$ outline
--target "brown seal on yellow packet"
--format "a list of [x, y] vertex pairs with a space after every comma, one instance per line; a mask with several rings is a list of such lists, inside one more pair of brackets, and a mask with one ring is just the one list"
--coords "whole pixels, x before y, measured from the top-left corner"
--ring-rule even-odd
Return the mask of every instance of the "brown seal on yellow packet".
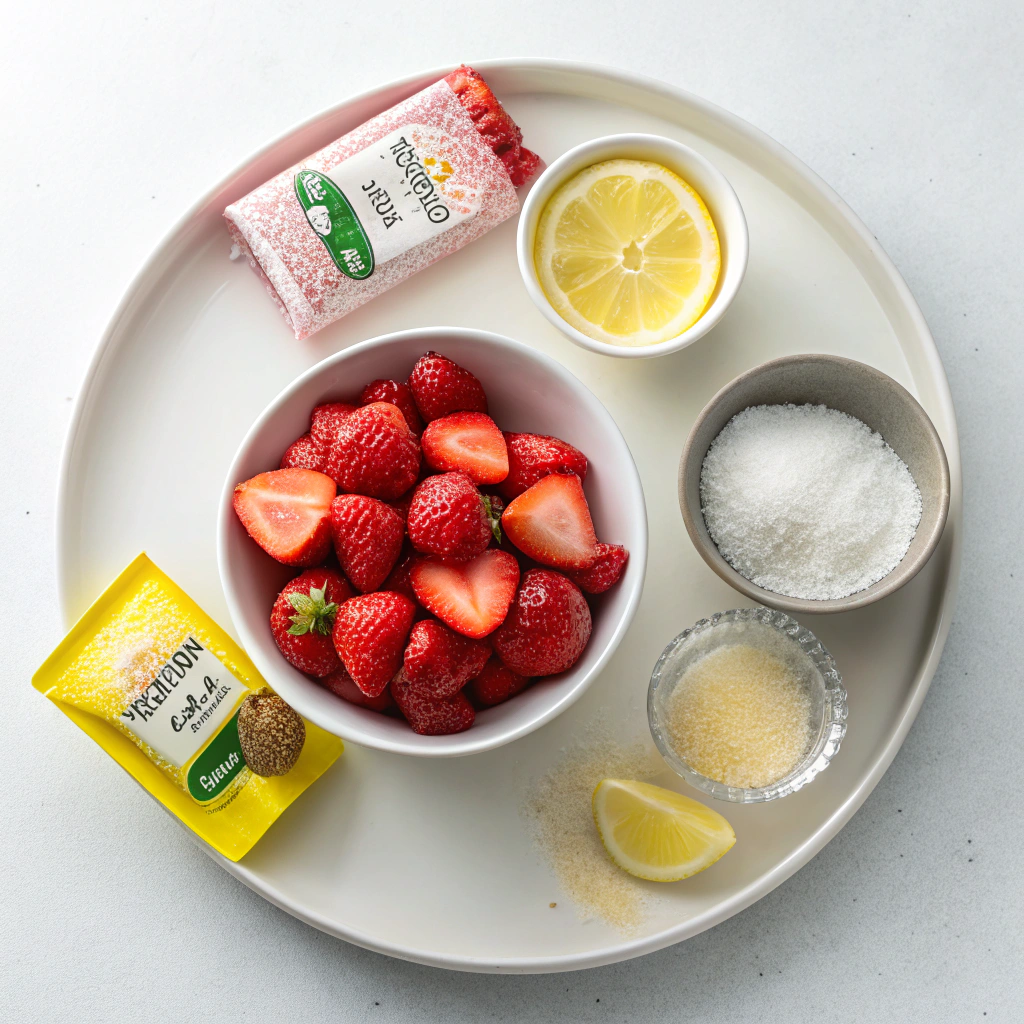
[[247, 697], [268, 689], [243, 650], [143, 553], [132, 562], [87, 611], [34, 676], [32, 685], [50, 699], [162, 804], [220, 853], [233, 861], [243, 857], [289, 805], [337, 759], [343, 743], [311, 723], [304, 722], [305, 740], [288, 751], [281, 751], [279, 764], [292, 763], [286, 773], [264, 778], [247, 765], [238, 728], [239, 710]]

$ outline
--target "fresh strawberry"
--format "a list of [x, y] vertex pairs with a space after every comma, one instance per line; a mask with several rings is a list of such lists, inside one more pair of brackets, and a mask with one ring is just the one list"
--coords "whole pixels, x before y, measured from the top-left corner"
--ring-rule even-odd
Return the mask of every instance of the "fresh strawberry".
[[413, 602], [399, 594], [383, 591], [351, 598], [342, 605], [336, 614], [333, 633], [334, 645], [344, 666], [360, 690], [368, 696], [375, 697], [383, 691], [399, 668], [415, 611]]
[[406, 541], [395, 566], [382, 585], [381, 590], [398, 593], [416, 602], [416, 598], [411, 581], [411, 570], [417, 556], [415, 552]]
[[322, 472], [324, 467], [325, 454], [322, 448], [308, 432], [291, 444], [282, 457], [279, 468], [302, 468]]
[[424, 426], [408, 384], [392, 380], [378, 379], [367, 385], [361, 395], [361, 406], [377, 402], [387, 402], [400, 409], [411, 431], [418, 436], [422, 433]]
[[459, 411], [487, 412], [487, 399], [479, 380], [471, 373], [445, 357], [433, 352], [428, 352], [417, 361], [407, 382], [412, 392], [418, 409], [424, 420], [428, 422]]
[[569, 571], [565, 574], [584, 591], [591, 594], [600, 594], [608, 590], [621, 578], [630, 554], [623, 546], [598, 543], [596, 548], [597, 556], [592, 566], [587, 569], [575, 571]]
[[313, 409], [310, 434], [322, 449], [326, 450], [331, 448], [337, 440], [342, 423], [358, 407], [345, 403], [336, 402], [321, 404]]
[[446, 699], [455, 695], [471, 679], [479, 674], [491, 655], [491, 645], [483, 640], [473, 640], [456, 633], [436, 620], [426, 620], [413, 625], [404, 655], [403, 668], [405, 678], [414, 687], [435, 699]]
[[335, 551], [343, 571], [356, 589], [364, 593], [377, 590], [388, 576], [398, 559], [405, 530], [401, 517], [385, 503], [362, 495], [344, 494], [336, 497], [331, 506], [331, 528]]
[[387, 712], [396, 705], [389, 688], [385, 688], [381, 693], [373, 697], [369, 697], [361, 691], [343, 666], [339, 664], [334, 672], [316, 680], [323, 686], [337, 696], [350, 703], [378, 712]]
[[270, 618], [271, 632], [284, 658], [297, 669], [312, 676], [324, 676], [341, 667], [332, 640], [332, 630], [339, 605], [353, 596], [354, 592], [348, 582], [338, 573], [330, 569], [318, 568], [308, 570], [289, 582], [281, 591], [274, 603]]
[[417, 559], [411, 570], [412, 585], [418, 601], [428, 610], [457, 632], [476, 639], [483, 638], [495, 630], [503, 621], [513, 600], [519, 580], [519, 566], [513, 555], [496, 548], [489, 548], [470, 562], [451, 567], [433, 559]]
[[465, 691], [473, 704], [478, 709], [498, 705], [523, 691], [529, 684], [531, 680], [514, 672], [502, 663], [497, 656], [492, 656], [477, 677], [469, 682]]
[[560, 569], [573, 570], [586, 569], [593, 565], [596, 557], [597, 539], [580, 479], [574, 474], [556, 473], [543, 477], [509, 504], [502, 515], [502, 526], [509, 540], [527, 556], [542, 564]]
[[507, 500], [514, 499], [543, 477], [555, 472], [571, 472], [577, 474], [581, 481], [585, 480], [588, 467], [587, 459], [577, 448], [555, 437], [535, 434], [505, 432], [503, 436], [506, 443], [509, 465], [508, 475], [500, 485], [500, 491]]
[[301, 468], [286, 468], [262, 473], [235, 486], [233, 498], [234, 510], [249, 534], [270, 556], [285, 564], [301, 567], [316, 565], [324, 560], [330, 548], [330, 504], [336, 493], [335, 481], [321, 473]]
[[499, 519], [493, 515], [489, 498], [481, 494], [468, 476], [460, 471], [429, 477], [417, 486], [410, 506], [406, 524], [412, 545], [421, 553], [436, 555], [448, 564], [458, 564], [469, 561], [488, 547], [493, 535], [500, 540]]
[[505, 441], [501, 431], [488, 415], [477, 412], [457, 412], [430, 422], [423, 433], [421, 441], [424, 461], [433, 469], [441, 472], [463, 471], [477, 484], [497, 484], [508, 476], [509, 464]]
[[420, 468], [420, 449], [400, 410], [388, 403], [376, 402], [363, 407], [345, 417], [341, 423], [336, 441], [328, 450], [325, 471], [336, 481], [340, 492], [361, 494], [386, 500], [398, 499], [415, 484]]
[[494, 649], [506, 666], [523, 676], [545, 676], [565, 672], [576, 662], [591, 637], [592, 623], [589, 607], [579, 588], [564, 575], [545, 569], [529, 570], [523, 577], [519, 591], [506, 619], [493, 638]]
[[415, 733], [422, 735], [448, 735], [463, 731], [474, 725], [475, 711], [464, 694], [460, 692], [445, 700], [434, 699], [404, 678], [404, 672], [398, 674], [391, 684], [390, 690], [399, 708]]

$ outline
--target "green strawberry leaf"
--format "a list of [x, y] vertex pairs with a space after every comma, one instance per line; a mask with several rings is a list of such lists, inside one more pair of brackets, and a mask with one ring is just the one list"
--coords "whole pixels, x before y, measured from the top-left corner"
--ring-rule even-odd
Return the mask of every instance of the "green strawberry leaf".
[[338, 607], [335, 602], [326, 602], [326, 582], [322, 588], [310, 587], [308, 594], [296, 591], [288, 594], [288, 601], [297, 614], [290, 617], [291, 625], [287, 632], [291, 635], [300, 636], [310, 633], [318, 633], [326, 637], [331, 634]]
[[309, 616], [313, 614], [315, 609], [315, 603], [310, 594], [304, 594], [300, 592], [293, 592], [288, 595], [290, 604], [300, 615]]

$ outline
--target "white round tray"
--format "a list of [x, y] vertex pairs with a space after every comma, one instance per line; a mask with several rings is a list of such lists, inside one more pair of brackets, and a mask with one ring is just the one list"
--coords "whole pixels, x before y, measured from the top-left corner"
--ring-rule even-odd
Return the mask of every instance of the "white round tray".
[[[577, 349], [545, 321], [527, 297], [516, 266], [514, 219], [304, 343], [296, 343], [249, 267], [228, 260], [229, 241], [220, 216], [225, 205], [334, 138], [446, 73], [443, 68], [374, 90], [322, 114], [270, 144], [193, 208], [163, 242], [135, 280], [100, 344], [78, 401], [64, 455], [58, 506], [58, 574], [63, 613], [68, 624], [142, 548], [228, 629], [232, 629], [216, 570], [215, 521], [224, 475], [240, 439], [269, 400], [298, 374], [337, 349], [385, 332], [441, 324], [472, 326], [512, 336], [552, 354], [584, 381], [609, 408], [633, 451], [646, 492], [651, 534], [646, 588], [635, 622], [612, 660], [586, 696], [553, 723], [507, 747], [466, 758], [425, 762], [350, 746], [330, 772], [307, 792], [242, 863], [222, 865], [277, 906], [327, 932], [397, 957], [461, 970], [523, 972], [568, 970], [620, 961], [686, 939], [742, 910], [794, 873], [832, 838], [863, 802], [893, 758], [921, 706], [949, 629], [958, 577], [962, 527], [961, 474], [954, 412], [944, 372], [929, 331], [907, 287], [866, 228], [827, 186], [764, 134], [703, 100], [640, 76], [571, 62], [535, 60], [476, 64], [524, 131], [525, 141], [548, 161], [588, 138], [618, 132], [649, 132], [678, 138], [711, 159], [729, 178], [744, 205], [750, 228], [750, 263], [741, 291], [722, 323], [694, 347], [658, 360], [616, 360]], [[734, 850], [714, 867], [687, 882], [652, 887], [652, 911], [642, 932], [631, 936], [576, 913], [530, 840], [518, 813], [526, 784], [557, 762], [565, 745], [597, 719], [625, 742], [646, 738], [645, 695], [649, 674], [664, 644], [699, 617], [748, 603], [707, 569], [687, 539], [676, 502], [676, 464], [687, 431], [708, 397], [737, 374], [769, 358], [805, 351], [836, 353], [873, 364], [914, 392], [933, 419], [950, 458], [952, 497], [945, 536], [927, 568], [898, 594], [861, 611], [807, 622], [837, 658], [849, 692], [849, 733], [835, 762], [813, 786], [776, 804], [724, 808], [739, 836]]]

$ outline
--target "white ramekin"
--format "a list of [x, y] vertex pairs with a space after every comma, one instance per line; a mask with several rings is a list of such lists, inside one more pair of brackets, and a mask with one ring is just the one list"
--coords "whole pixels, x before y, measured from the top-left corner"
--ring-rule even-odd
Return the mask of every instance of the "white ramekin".
[[[546, 168], [533, 186], [523, 206], [518, 227], [517, 248], [519, 267], [529, 295], [547, 319], [576, 344], [595, 352], [626, 358], [645, 358], [664, 355], [686, 348], [716, 325], [737, 293], [745, 272], [748, 256], [748, 233], [744, 213], [735, 191], [721, 172], [695, 150], [672, 139], [648, 134], [621, 134], [591, 140], [570, 150]], [[566, 322], [550, 303], [539, 282], [534, 259], [535, 236], [540, 216], [550, 197], [564, 182], [583, 169], [601, 161], [621, 158], [648, 160], [662, 164], [687, 181], [703, 199], [715, 224], [721, 249], [721, 270], [715, 290], [705, 311], [692, 326], [675, 337], [660, 343], [640, 346], [615, 345], [590, 338]]]

